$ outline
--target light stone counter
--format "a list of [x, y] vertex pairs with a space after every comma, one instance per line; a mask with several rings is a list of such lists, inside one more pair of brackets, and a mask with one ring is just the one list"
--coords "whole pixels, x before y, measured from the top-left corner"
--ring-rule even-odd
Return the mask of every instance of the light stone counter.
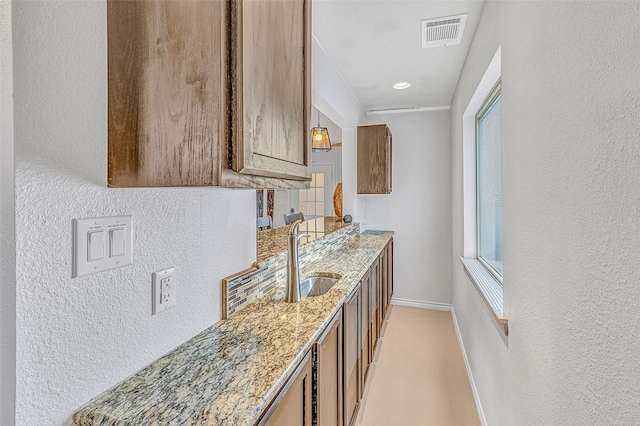
[[73, 417], [74, 423], [79, 426], [118, 425], [181, 425], [227, 425], [231, 426], [252, 425], [256, 423], [331, 319], [391, 238], [393, 232], [386, 232], [379, 235], [358, 235], [340, 249], [309, 265], [301, 273], [302, 278], [314, 273], [329, 272], [343, 276], [332, 289], [322, 296], [304, 299], [298, 304], [284, 303], [284, 282], [270, 293], [252, 303], [226, 320], [218, 322], [137, 373], [83, 406]]

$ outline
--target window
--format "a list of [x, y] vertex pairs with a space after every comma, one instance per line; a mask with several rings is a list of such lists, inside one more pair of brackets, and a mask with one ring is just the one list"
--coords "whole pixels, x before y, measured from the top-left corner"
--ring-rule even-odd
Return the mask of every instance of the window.
[[502, 199], [501, 176], [501, 85], [499, 81], [482, 105], [476, 115], [476, 159], [477, 181], [477, 230], [478, 258], [489, 271], [493, 275], [502, 282], [503, 268], [502, 243]]
[[504, 311], [503, 292], [502, 199], [501, 170], [502, 154], [501, 146], [502, 98], [501, 69], [501, 46], [497, 51], [479, 83], [462, 116], [463, 162], [462, 160], [463, 182], [463, 234], [464, 238], [462, 262], [464, 269], [503, 332], [508, 337], [508, 319]]
[[309, 189], [301, 190], [299, 192], [300, 211], [304, 214], [306, 220], [324, 216], [324, 210], [325, 208], [324, 203], [325, 197], [324, 190], [325, 173], [312, 173], [312, 180]]

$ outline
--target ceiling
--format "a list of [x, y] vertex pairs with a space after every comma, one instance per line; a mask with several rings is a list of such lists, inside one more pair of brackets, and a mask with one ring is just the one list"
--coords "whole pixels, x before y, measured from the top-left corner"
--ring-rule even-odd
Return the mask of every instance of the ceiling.
[[[435, 109], [449, 106], [484, 4], [484, 0], [466, 1], [394, 0], [313, 0], [313, 34], [365, 111], [410, 108]], [[452, 46], [421, 49], [421, 20], [460, 14], [468, 14], [461, 44]], [[402, 90], [393, 89], [392, 85], [400, 81], [410, 82], [412, 87]]]

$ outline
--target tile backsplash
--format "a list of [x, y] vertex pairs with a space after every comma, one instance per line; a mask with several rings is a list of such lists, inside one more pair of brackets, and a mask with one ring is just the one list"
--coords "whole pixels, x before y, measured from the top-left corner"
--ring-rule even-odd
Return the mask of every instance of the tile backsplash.
[[[222, 280], [222, 319], [226, 319], [232, 314], [238, 311], [253, 301], [263, 296], [275, 288], [278, 283], [283, 284], [286, 279], [286, 253], [282, 253], [258, 264], [258, 270], [250, 270], [243, 274], [236, 274]], [[341, 247], [350, 240], [359, 234], [360, 228], [358, 223], [355, 223], [302, 245], [299, 249], [299, 258], [300, 270], [308, 264], [316, 261]]]

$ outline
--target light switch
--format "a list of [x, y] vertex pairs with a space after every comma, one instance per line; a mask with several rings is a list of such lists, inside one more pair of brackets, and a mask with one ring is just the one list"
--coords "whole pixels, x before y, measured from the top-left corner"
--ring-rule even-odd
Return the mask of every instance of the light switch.
[[92, 261], [97, 260], [104, 258], [104, 233], [101, 229], [100, 231], [95, 231], [89, 232], [87, 236], [88, 248], [88, 261]]
[[72, 274], [73, 278], [104, 271], [133, 264], [133, 226], [132, 215], [73, 219], [73, 267]]
[[110, 257], [121, 256], [125, 254], [125, 228], [117, 228], [110, 230]]

